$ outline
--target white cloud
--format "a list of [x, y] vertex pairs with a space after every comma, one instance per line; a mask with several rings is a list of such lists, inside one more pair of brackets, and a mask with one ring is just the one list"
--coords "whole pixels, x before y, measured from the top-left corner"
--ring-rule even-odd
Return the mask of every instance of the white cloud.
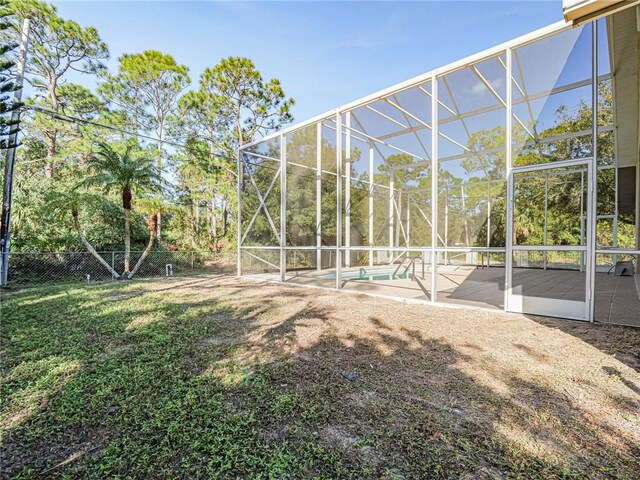
[[[479, 80], [473, 87], [467, 90], [469, 94], [470, 93], [474, 95], [479, 95], [487, 93], [490, 93], [487, 87], [483, 82]], [[498, 78], [498, 79], [488, 82], [495, 91], [502, 86], [504, 82], [502, 78]]]

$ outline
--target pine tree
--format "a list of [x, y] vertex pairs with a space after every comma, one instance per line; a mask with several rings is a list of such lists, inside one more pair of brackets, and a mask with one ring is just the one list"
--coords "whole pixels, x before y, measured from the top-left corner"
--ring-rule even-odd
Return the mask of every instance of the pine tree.
[[4, 41], [7, 37], [6, 33], [12, 26], [14, 19], [6, 4], [9, 3], [3, 1], [0, 5], [0, 29], [3, 41], [0, 45], [0, 147], [3, 151], [8, 148], [10, 135], [18, 131], [20, 120], [11, 119], [12, 113], [21, 107], [22, 103], [14, 101], [13, 97], [16, 87], [14, 79], [13, 70], [16, 64], [13, 58], [19, 44]]

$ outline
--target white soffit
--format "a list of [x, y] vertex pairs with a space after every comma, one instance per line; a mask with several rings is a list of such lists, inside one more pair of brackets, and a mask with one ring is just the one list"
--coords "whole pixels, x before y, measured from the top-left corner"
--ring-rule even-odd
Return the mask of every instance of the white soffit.
[[563, 15], [565, 20], [574, 24], [579, 24], [605, 16], [636, 5], [640, 5], [640, 0], [563, 0]]
[[636, 16], [634, 11], [623, 11], [608, 17], [607, 22], [608, 41], [610, 49], [611, 67], [613, 75], [613, 89], [615, 112], [615, 121], [617, 130], [616, 153], [619, 167], [635, 166], [638, 161], [639, 142], [638, 135], [640, 119], [639, 109], [640, 103], [639, 93], [640, 85], [640, 33], [638, 29]]

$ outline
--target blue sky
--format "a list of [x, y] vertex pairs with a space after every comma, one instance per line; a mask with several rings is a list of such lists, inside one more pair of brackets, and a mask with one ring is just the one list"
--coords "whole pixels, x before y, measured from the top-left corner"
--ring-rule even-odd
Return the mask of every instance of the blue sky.
[[[286, 92], [297, 101], [293, 111], [296, 121], [300, 121], [437, 67], [560, 20], [562, 7], [559, 1], [533, 1], [349, 2], [212, 2], [164, 1], [160, 2], [64, 1], [54, 2], [60, 15], [97, 28], [111, 50], [110, 68], [115, 69], [119, 55], [153, 48], [173, 55], [177, 61], [188, 66], [195, 82], [202, 71], [227, 56], [246, 56], [252, 59], [266, 78], [276, 77], [281, 80]], [[72, 79], [91, 87], [93, 78]]]

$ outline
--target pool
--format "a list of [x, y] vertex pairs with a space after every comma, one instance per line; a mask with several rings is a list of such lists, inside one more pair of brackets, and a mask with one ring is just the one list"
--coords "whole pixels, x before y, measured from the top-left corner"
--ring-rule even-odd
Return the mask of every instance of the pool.
[[[361, 268], [357, 271], [352, 271], [342, 272], [341, 277], [342, 280], [362, 281], [385, 281], [403, 279], [410, 279], [414, 276], [410, 273], [398, 273], [394, 278], [393, 274], [396, 268], [390, 269], [369, 269]], [[337, 275], [334, 271], [330, 273], [316, 276], [316, 278], [335, 280]]]

